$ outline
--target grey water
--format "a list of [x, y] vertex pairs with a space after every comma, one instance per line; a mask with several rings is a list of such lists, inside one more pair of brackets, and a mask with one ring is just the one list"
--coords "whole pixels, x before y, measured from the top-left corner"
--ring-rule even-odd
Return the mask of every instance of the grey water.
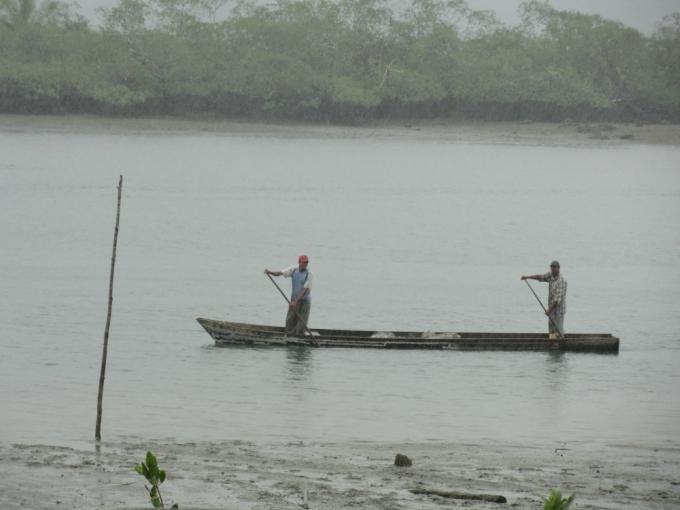
[[[118, 174], [125, 175], [103, 418], [104, 439], [303, 441], [484, 441], [526, 444], [579, 441], [594, 444], [678, 445], [680, 418], [680, 150], [677, 146], [566, 143], [553, 145], [433, 139], [375, 134], [292, 132], [284, 135], [265, 126], [240, 133], [26, 128], [0, 130], [0, 443], [72, 444], [92, 440], [106, 306]], [[283, 323], [286, 305], [262, 272], [293, 264], [300, 253], [309, 254], [315, 278], [311, 327], [467, 331], [544, 331], [547, 320], [519, 276], [546, 271], [551, 259], [559, 259], [569, 286], [566, 328], [572, 332], [611, 332], [622, 339], [619, 355], [488, 352], [371, 351], [342, 349], [218, 348], [194, 320], [198, 316], [274, 325]], [[536, 282], [534, 288], [545, 298], [547, 288]]]

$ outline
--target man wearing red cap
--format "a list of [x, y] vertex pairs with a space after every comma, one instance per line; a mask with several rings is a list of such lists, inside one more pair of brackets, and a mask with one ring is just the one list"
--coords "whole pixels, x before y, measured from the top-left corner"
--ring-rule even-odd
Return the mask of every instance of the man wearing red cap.
[[310, 259], [305, 255], [300, 255], [298, 262], [298, 266], [291, 266], [280, 271], [272, 271], [265, 268], [265, 274], [276, 276], [282, 276], [291, 278], [292, 282], [292, 291], [289, 309], [286, 320], [286, 334], [304, 338], [311, 309], [311, 291], [313, 279], [313, 274], [307, 268]]

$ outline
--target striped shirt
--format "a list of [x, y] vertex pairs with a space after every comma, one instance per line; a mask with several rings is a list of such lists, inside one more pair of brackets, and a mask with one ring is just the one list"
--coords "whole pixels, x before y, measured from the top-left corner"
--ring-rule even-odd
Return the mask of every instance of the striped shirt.
[[549, 308], [556, 304], [557, 304], [556, 313], [564, 315], [566, 312], [567, 281], [563, 277], [561, 273], [555, 278], [550, 271], [542, 276], [542, 281], [549, 283], [549, 289], [548, 306]]

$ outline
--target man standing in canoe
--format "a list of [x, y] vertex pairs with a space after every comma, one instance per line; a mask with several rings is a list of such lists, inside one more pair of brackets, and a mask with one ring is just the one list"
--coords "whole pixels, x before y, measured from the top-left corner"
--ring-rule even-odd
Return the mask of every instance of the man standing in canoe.
[[560, 263], [556, 260], [550, 263], [550, 272], [542, 274], [521, 277], [522, 280], [532, 279], [543, 282], [547, 282], [549, 286], [548, 307], [545, 313], [549, 318], [549, 332], [552, 338], [556, 333], [562, 337], [564, 334], [564, 316], [566, 313], [566, 303], [567, 283], [560, 272]]
[[311, 308], [311, 291], [313, 280], [313, 274], [308, 269], [309, 258], [305, 255], [300, 255], [297, 266], [291, 266], [280, 271], [272, 271], [266, 268], [264, 272], [268, 275], [290, 277], [292, 281], [292, 291], [289, 308], [286, 320], [286, 334], [300, 337], [304, 337], [308, 322]]

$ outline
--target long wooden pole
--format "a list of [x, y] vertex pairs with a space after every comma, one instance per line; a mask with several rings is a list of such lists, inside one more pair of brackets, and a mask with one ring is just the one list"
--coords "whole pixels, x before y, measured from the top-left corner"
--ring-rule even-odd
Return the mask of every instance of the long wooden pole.
[[119, 227], [123, 176], [120, 175], [118, 184], [117, 209], [113, 243], [110, 273], [110, 277], [108, 299], [108, 310], [105, 328], [103, 346], [102, 358], [99, 383], [97, 407], [97, 413], [95, 435], [96, 442], [101, 440], [101, 426], [102, 408], [103, 392], [105, 376], [107, 357], [109, 331], [111, 319], [113, 298], [113, 286], [115, 265], [117, 242]]
[[[300, 321], [303, 322], [305, 328], [310, 337], [312, 345], [318, 347], [318, 343], [314, 337], [311, 331], [308, 327], [306, 323], [299, 314], [295, 308], [292, 309]], [[276, 288], [290, 306], [292, 304], [288, 298], [275, 281], [268, 272], [267, 275]]]
[[565, 339], [563, 334], [556, 324], [551, 316], [547, 314], [547, 310], [543, 304], [541, 300], [527, 280], [524, 280], [527, 285], [530, 289], [533, 294], [548, 317], [553, 326], [557, 332], [561, 340], [564, 341]]

